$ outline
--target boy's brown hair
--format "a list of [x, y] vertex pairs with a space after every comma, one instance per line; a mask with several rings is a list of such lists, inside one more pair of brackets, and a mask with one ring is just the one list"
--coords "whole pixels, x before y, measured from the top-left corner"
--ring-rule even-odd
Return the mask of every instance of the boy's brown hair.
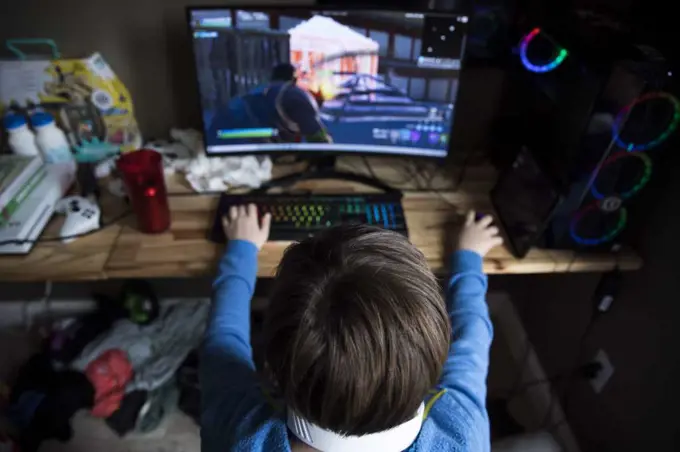
[[441, 290], [422, 253], [398, 233], [366, 226], [332, 228], [323, 234], [290, 247], [281, 261], [264, 328], [266, 341], [265, 358], [275, 382], [282, 391], [287, 406], [309, 421], [323, 428], [346, 435], [363, 435], [389, 429], [412, 418], [428, 392], [437, 382], [448, 352], [450, 337], [450, 324]]

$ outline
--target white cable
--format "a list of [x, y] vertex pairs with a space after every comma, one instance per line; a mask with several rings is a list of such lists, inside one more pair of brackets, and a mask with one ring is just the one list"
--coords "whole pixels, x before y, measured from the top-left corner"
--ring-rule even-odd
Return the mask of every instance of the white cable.
[[46, 315], [48, 321], [48, 325], [52, 325], [52, 315], [50, 302], [51, 300], [52, 289], [53, 285], [51, 280], [47, 280], [45, 283], [45, 288], [42, 301], [42, 306]]
[[[47, 314], [49, 321], [51, 322], [50, 302], [52, 291], [53, 284], [51, 280], [47, 280], [45, 283], [42, 299], [38, 300], [38, 305], [42, 307]], [[33, 302], [30, 300], [24, 300], [22, 304], [22, 313], [25, 330], [27, 332], [29, 332], [33, 325], [32, 324], [33, 317], [30, 311], [30, 304]]]

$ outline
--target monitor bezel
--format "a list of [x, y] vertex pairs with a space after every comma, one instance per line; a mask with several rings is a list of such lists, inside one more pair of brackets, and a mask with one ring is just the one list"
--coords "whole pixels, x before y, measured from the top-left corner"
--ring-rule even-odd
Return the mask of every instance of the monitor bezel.
[[[191, 42], [192, 73], [195, 97], [199, 112], [203, 111], [200, 99], [200, 90], [198, 80], [198, 68], [196, 64], [196, 57], [193, 45], [192, 12], [204, 10], [229, 10], [262, 11], [268, 9], [275, 9], [283, 11], [292, 10], [353, 11], [385, 11], [397, 13], [409, 13], [439, 16], [451, 16], [470, 15], [469, 11], [462, 10], [450, 11], [428, 10], [404, 7], [386, 10], [379, 9], [374, 5], [353, 5], [346, 7], [339, 5], [276, 5], [242, 6], [238, 4], [218, 6], [186, 6], [185, 11], [185, 19], [188, 35]], [[449, 135], [449, 141], [445, 155], [441, 156], [373, 152], [363, 151], [356, 152], [337, 150], [301, 151], [291, 150], [279, 150], [256, 152], [247, 150], [241, 151], [209, 152], [205, 132], [205, 126], [202, 113], [200, 114], [201, 132], [205, 155], [209, 158], [216, 157], [243, 156], [247, 155], [258, 156], [270, 156], [275, 157], [287, 155], [297, 155], [303, 158], [312, 158], [333, 156], [344, 157], [369, 157], [392, 158], [425, 159], [431, 161], [445, 161], [452, 153], [453, 133], [456, 122], [456, 108], [459, 96], [457, 95], [453, 107], [454, 112]], [[464, 44], [461, 59], [461, 68], [459, 72], [459, 80], [458, 93], [461, 89], [460, 83], [466, 66], [466, 57], [467, 53]]]

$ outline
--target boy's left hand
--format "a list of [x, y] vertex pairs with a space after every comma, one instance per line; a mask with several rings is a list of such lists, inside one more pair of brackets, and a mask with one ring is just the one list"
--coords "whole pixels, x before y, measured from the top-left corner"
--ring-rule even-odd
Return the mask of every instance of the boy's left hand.
[[467, 214], [465, 223], [459, 235], [457, 249], [473, 251], [483, 257], [493, 248], [502, 244], [503, 240], [500, 235], [499, 230], [493, 223], [493, 218], [489, 215], [485, 215], [478, 218], [474, 211], [470, 210]]
[[268, 239], [270, 230], [271, 216], [268, 212], [262, 218], [261, 225], [258, 217], [257, 208], [253, 203], [246, 206], [233, 206], [229, 209], [228, 216], [223, 217], [222, 222], [225, 234], [229, 240], [244, 240], [253, 243], [259, 251]]

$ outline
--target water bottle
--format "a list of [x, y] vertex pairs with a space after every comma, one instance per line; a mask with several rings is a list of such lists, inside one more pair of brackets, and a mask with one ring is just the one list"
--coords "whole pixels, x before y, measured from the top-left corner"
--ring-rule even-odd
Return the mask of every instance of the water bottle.
[[29, 128], [23, 115], [15, 114], [9, 114], [4, 119], [4, 125], [8, 133], [8, 143], [13, 153], [18, 155], [34, 157], [42, 155], [36, 143], [36, 138], [34, 134]]
[[49, 164], [60, 163], [74, 163], [75, 159], [72, 153], [70, 144], [64, 132], [56, 126], [55, 121], [49, 113], [38, 111], [31, 116], [31, 123], [35, 131], [36, 137], [36, 142], [43, 155], [44, 161]]

